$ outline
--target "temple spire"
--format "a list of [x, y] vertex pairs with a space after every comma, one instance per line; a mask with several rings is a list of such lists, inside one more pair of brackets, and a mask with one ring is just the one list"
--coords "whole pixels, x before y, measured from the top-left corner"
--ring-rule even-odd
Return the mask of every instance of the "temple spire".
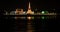
[[30, 5], [30, 1], [29, 3], [29, 5], [28, 9], [31, 9]]

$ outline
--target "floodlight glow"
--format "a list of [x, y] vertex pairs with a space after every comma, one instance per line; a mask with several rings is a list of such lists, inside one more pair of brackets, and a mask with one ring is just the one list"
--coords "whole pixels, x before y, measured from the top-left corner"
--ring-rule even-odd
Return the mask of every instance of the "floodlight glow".
[[46, 12], [42, 11], [42, 15], [43, 14]]

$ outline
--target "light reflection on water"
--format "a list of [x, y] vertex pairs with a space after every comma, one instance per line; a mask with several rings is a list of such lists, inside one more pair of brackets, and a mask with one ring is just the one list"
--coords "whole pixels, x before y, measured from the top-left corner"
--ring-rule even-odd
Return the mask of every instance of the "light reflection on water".
[[[15, 24], [12, 24], [13, 25], [15, 26], [12, 28], [10, 27], [11, 28], [10, 31], [11, 31], [11, 29], [14, 29], [14, 32], [41, 32], [42, 30], [44, 32], [46, 31], [47, 32], [49, 29], [51, 29], [51, 32], [54, 29], [54, 27], [57, 27], [55, 26], [56, 25], [56, 21], [55, 20], [56, 20], [56, 16], [40, 16], [40, 17], [31, 17], [31, 20], [28, 19], [27, 17], [24, 18], [21, 17], [21, 18], [19, 18], [15, 21], [14, 20], [12, 21], [12, 19], [9, 21], [14, 22]], [[10, 18], [11, 18], [11, 17]], [[22, 19], [21, 18], [22, 18]], [[11, 24], [11, 23], [10, 23]]]
[[11, 18], [20, 19], [29, 19], [27, 20], [36, 19], [56, 19], [56, 16], [39, 16], [35, 17], [37, 16], [31, 16], [33, 17], [27, 16], [29, 17], [13, 17]]
[[[25, 26], [26, 32], [42, 32], [40, 31], [45, 32], [46, 31], [47, 32], [49, 29], [49, 24], [51, 28], [53, 24], [53, 27], [56, 22], [53, 21], [57, 18], [55, 17], [57, 16], [42, 16], [40, 17], [31, 17], [30, 19], [26, 18], [27, 22], [25, 24], [27, 25]], [[48, 20], [49, 19], [55, 19], [52, 21]]]

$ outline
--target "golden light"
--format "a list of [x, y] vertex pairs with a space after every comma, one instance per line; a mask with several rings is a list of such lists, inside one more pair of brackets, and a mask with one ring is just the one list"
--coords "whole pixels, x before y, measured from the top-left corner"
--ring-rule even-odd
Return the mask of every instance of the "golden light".
[[26, 18], [30, 20], [32, 18], [30, 16]]

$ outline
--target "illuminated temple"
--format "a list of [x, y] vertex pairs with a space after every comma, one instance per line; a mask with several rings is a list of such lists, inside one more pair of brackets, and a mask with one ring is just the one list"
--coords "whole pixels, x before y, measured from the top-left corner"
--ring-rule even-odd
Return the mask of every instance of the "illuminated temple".
[[29, 4], [27, 14], [33, 14], [35, 13], [31, 10], [30, 1]]
[[38, 15], [56, 15], [56, 13], [52, 12], [54, 13], [50, 13], [47, 11], [43, 11], [36, 13], [35, 12], [31, 10], [31, 6], [29, 1], [28, 7], [28, 11], [23, 11], [23, 9], [21, 9], [17, 8], [16, 11], [12, 11], [9, 13], [6, 12], [5, 15], [25, 15], [29, 14]]
[[28, 10], [27, 12], [22, 11], [24, 10], [22, 9], [16, 9], [16, 15], [17, 13], [20, 14], [34, 14], [34, 13], [31, 9], [30, 3], [29, 1]]

